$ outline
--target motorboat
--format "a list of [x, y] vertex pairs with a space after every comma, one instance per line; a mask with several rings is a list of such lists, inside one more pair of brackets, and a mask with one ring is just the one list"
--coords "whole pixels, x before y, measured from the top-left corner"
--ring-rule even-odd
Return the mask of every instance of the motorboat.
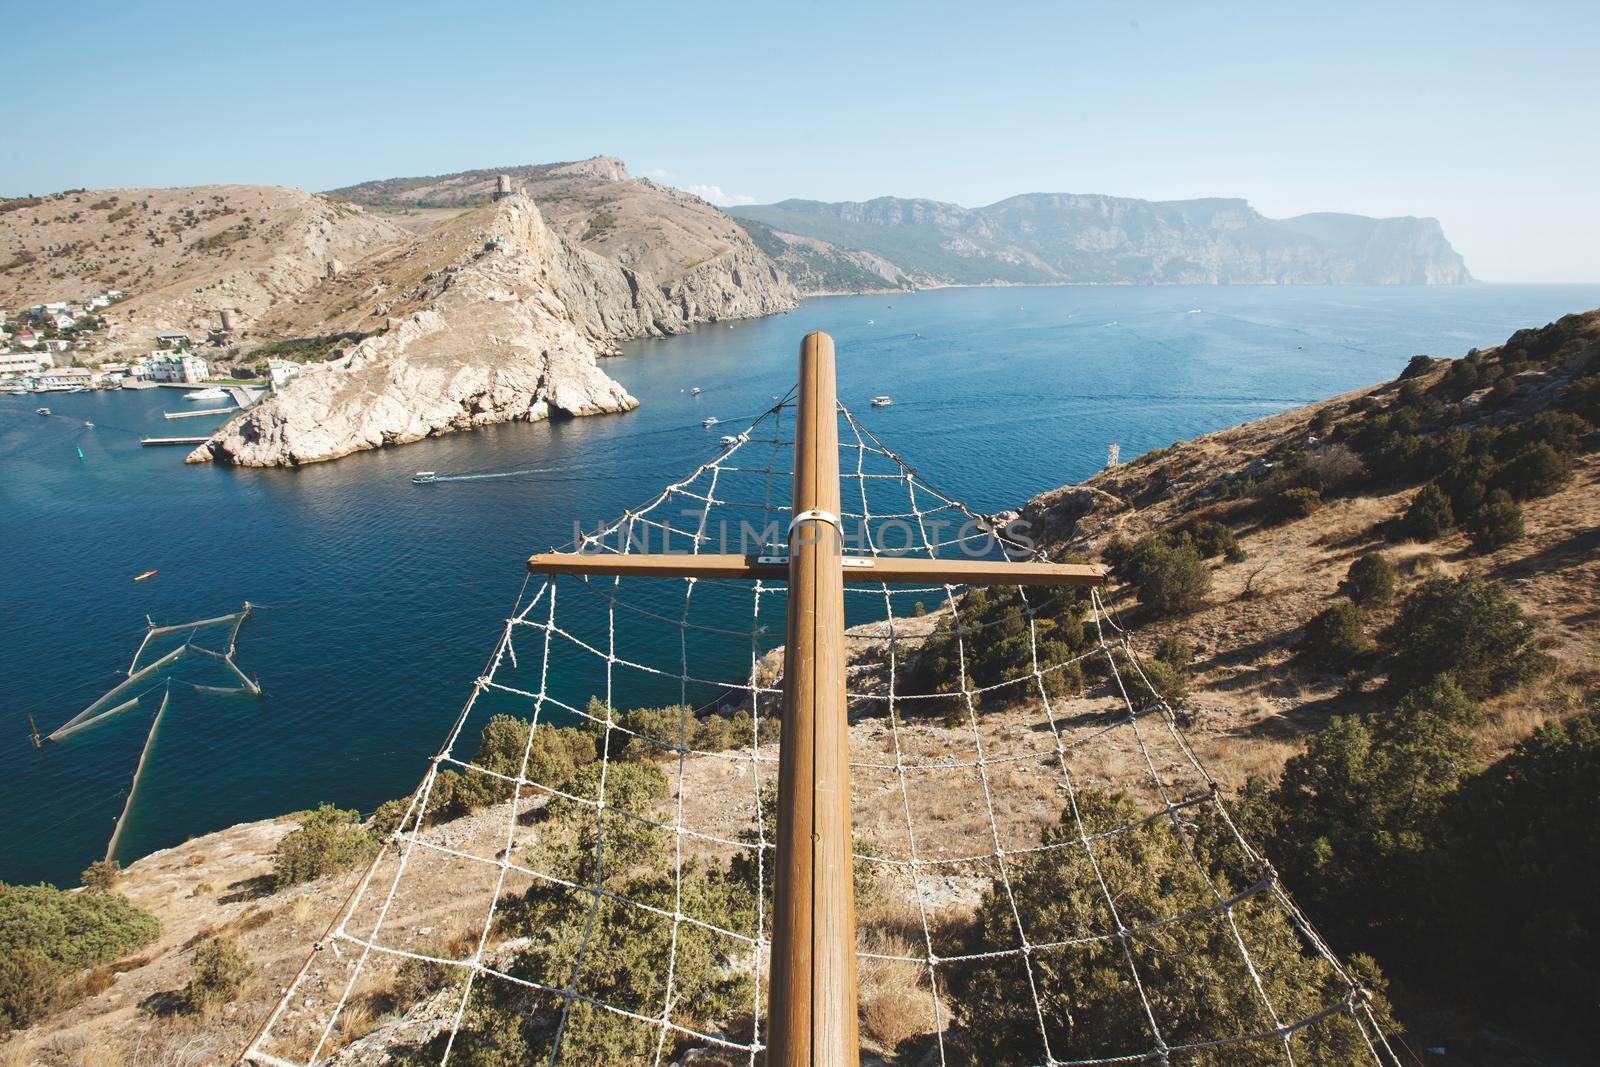
[[702, 426], [709, 427], [716, 425], [719, 420], [714, 416], [710, 416], [702, 420]]
[[36, 409], [36, 414], [43, 416], [50, 416], [52, 413], [50, 408], [46, 407], [40, 407]]
[[134, 577], [133, 582], [141, 582], [149, 579], [158, 574], [158, 570], [152, 569], [144, 572]]
[[430, 471], [418, 471], [411, 480], [415, 484], [425, 484], [437, 481], [437, 476], [436, 472]]
[[93, 429], [96, 425], [91, 421], [85, 421], [83, 425], [87, 429]]
[[871, 402], [871, 406], [880, 408], [884, 407], [891, 406], [893, 402], [891, 397], [887, 395], [880, 395], [872, 398]]
[[211, 387], [204, 389], [186, 392], [185, 399], [192, 401], [206, 401], [223, 400], [228, 398], [228, 394], [220, 388]]
[[723, 448], [731, 448], [740, 443], [743, 439], [743, 435], [724, 435], [719, 439]]
[[691, 387], [688, 393], [692, 396], [701, 394], [701, 389], [698, 387]]

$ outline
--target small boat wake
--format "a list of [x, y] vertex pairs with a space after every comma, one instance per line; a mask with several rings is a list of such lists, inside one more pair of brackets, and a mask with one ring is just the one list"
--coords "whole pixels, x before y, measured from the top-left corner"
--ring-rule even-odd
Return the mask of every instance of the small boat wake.
[[430, 471], [419, 471], [410, 479], [415, 484], [428, 484], [438, 482], [450, 482], [488, 480], [518, 477], [529, 475], [555, 472], [558, 468], [529, 468], [507, 471], [454, 474], [440, 474]]

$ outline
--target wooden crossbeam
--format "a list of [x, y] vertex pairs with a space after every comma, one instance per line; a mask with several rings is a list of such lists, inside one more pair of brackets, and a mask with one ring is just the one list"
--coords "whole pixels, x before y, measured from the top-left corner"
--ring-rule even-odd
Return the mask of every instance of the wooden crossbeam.
[[[972, 584], [1037, 586], [1089, 586], [1105, 584], [1106, 572], [1100, 565], [906, 557], [842, 557], [841, 578], [846, 584]], [[531, 572], [545, 574], [581, 574], [601, 576], [785, 580], [789, 574], [788, 557], [730, 554], [617, 554], [549, 552], [532, 555], [526, 564]]]

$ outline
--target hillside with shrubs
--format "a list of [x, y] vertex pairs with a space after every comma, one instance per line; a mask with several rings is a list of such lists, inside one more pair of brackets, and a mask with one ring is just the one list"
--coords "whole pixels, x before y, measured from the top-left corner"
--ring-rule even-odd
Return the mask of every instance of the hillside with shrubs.
[[1600, 1037], [1592, 1008], [1600, 974], [1600, 641], [1600, 433], [1600, 311], [1514, 334], [1503, 346], [1448, 360], [1417, 356], [1393, 382], [1171, 447], [1032, 501], [1021, 513], [1054, 551], [1108, 562], [1118, 583], [1107, 604], [1165, 670], [1171, 701], [1208, 764], [1237, 791], [1235, 811], [1337, 952], [1370, 954], [1385, 971], [1396, 1008], [1415, 1041], [1449, 1048], [1450, 1062], [1578, 1063]]
[[[1411, 1063], [1442, 1046], [1455, 1064], [1580, 1063], [1600, 1035], [1590, 1010], [1600, 976], [1600, 497], [1595, 425], [1600, 416], [1600, 314], [1591, 312], [1451, 361], [1417, 357], [1397, 380], [1153, 453], [1032, 501], [1019, 513], [1054, 558], [1096, 559], [1109, 565], [1108, 618], [1127, 630], [1141, 669], [1112, 675], [1090, 597], [1080, 591], [1028, 602], [1015, 589], [974, 589], [961, 596], [962, 632], [945, 606], [902, 620], [899, 692], [911, 698], [978, 690], [974, 700], [905, 701], [895, 745], [918, 757], [960, 755], [981, 735], [990, 752], [1038, 750], [1040, 696], [1071, 710], [1062, 729], [1096, 745], [1067, 805], [1053, 761], [1011, 759], [986, 785], [1020, 843], [1005, 881], [981, 865], [941, 885], [932, 927], [951, 963], [941, 978], [960, 1010], [946, 1025], [948, 1062], [1027, 1063], [1039, 1028], [1087, 1057], [1139, 1048], [1145, 1029], [1113, 939], [1023, 965], [989, 955], [1018, 921], [1035, 931], [1105, 930], [1103, 878], [1117, 885], [1118, 922], [1149, 932], [1135, 947], [1173, 1042], [1263, 1027], [1253, 985], [1289, 1015], [1309, 1013], [1347, 988], [1279, 911], [1241, 905], [1235, 927], [1166, 921], [1280, 877]], [[371, 860], [403, 829], [461, 851], [502, 848], [519, 770], [549, 795], [520, 811], [520, 862], [615, 895], [572, 895], [556, 883], [520, 886], [482, 929], [499, 868], [447, 860], [391, 920], [418, 958], [384, 961], [360, 981], [330, 1038], [331, 1064], [438, 1062], [447, 1022], [461, 1012], [452, 1061], [491, 1065], [549, 1061], [560, 997], [480, 981], [463, 1002], [462, 969], [433, 962], [489, 951], [504, 974], [550, 986], [582, 942], [589, 994], [616, 1004], [659, 1000], [672, 938], [685, 1021], [699, 1031], [748, 1041], [752, 992], [737, 945], [664, 919], [671, 909], [747, 936], [769, 936], [773, 885], [736, 849], [675, 856], [674, 838], [650, 818], [683, 801], [708, 834], [746, 842], [751, 789], [716, 752], [778, 741], [777, 720], [744, 707], [608, 709], [592, 701], [585, 719], [543, 724], [495, 713], [462, 742], [472, 757], [437, 771], [424, 825], [407, 827], [405, 798], [366, 813], [328, 805], [196, 839], [118, 870], [96, 864], [79, 892], [6, 888], [24, 922], [7, 924], [3, 1053], [26, 1063], [225, 1062], [241, 1050]], [[936, 1063], [917, 909], [875, 863], [908, 799], [870, 791], [856, 797], [856, 846], [863, 1048], [884, 1064]], [[1270, 863], [1239, 856], [1224, 820], [1202, 805], [1175, 822], [1148, 819], [1149, 755], [1104, 737], [1123, 684], [1134, 707], [1170, 717], [1218, 781], [1230, 815]], [[561, 1063], [724, 1062], [681, 1038], [663, 1044], [619, 1017], [576, 1001], [564, 1024]], [[959, 789], [918, 793], [924, 855], [971, 853], [989, 824]], [[1297, 1036], [1298, 1063], [1369, 1063], [1348, 1018], [1339, 1015]], [[292, 1054], [307, 1053], [339, 984], [312, 979], [282, 1018]], [[864, 714], [851, 725], [852, 758], [885, 759], [885, 720]], [[606, 806], [619, 812], [600, 871], [592, 816], [603, 773]], [[1239, 1048], [1195, 1063], [1280, 1063], [1276, 1050]], [[84, 933], [52, 956], [37, 948], [63, 922]], [[1053, 666], [1026, 692], [1001, 684], [1032, 672], [1034, 653]], [[1068, 844], [1084, 833], [1105, 841], [1091, 861]], [[1255, 970], [1246, 973], [1229, 943], [1248, 942]], [[856, 686], [877, 685], [869, 665], [852, 663]]]

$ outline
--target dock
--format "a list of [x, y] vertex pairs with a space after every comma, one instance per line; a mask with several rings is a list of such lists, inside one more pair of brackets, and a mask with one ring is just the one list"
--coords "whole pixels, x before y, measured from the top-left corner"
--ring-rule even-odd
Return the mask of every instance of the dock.
[[165, 437], [145, 437], [140, 439], [140, 444], [145, 447], [166, 446], [194, 446], [203, 444], [210, 439], [208, 434], [203, 436]]
[[168, 420], [198, 417], [226, 415], [232, 414], [236, 409], [231, 407], [227, 408], [164, 412], [163, 417]]

